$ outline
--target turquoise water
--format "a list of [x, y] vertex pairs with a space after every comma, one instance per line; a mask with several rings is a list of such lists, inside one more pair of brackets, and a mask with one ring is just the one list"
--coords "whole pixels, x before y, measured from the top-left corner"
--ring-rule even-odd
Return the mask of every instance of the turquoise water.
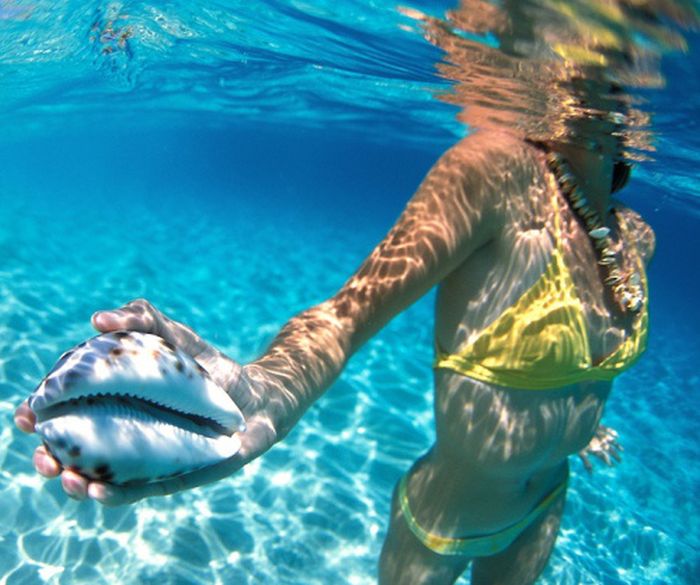
[[[2, 53], [2, 122], [7, 131], [0, 139], [0, 464], [0, 583], [241, 583], [284, 584], [373, 583], [394, 483], [433, 440], [431, 358], [432, 293], [395, 319], [354, 357], [341, 377], [283, 442], [237, 475], [209, 487], [116, 510], [68, 500], [56, 482], [39, 479], [30, 463], [37, 439], [19, 434], [12, 424], [12, 409], [30, 392], [63, 351], [91, 334], [90, 313], [144, 296], [169, 315], [187, 323], [228, 354], [244, 362], [256, 357], [290, 316], [334, 293], [385, 232], [434, 160], [463, 133], [451, 108], [433, 101], [431, 91], [445, 83], [432, 74], [436, 52], [417, 35], [401, 32], [390, 3], [264, 3], [255, 10], [242, 2], [228, 22], [239, 43], [210, 32], [222, 14], [206, 17], [176, 3], [161, 12], [146, 5], [97, 4], [61, 15], [55, 7], [38, 5], [30, 21], [3, 20], [15, 35], [29, 35], [33, 26], [54, 44], [18, 43]], [[656, 161], [640, 167], [623, 195], [657, 230], [658, 252], [649, 274], [653, 299], [651, 346], [637, 366], [619, 377], [603, 421], [619, 430], [625, 450], [622, 465], [590, 475], [573, 459], [571, 485], [560, 538], [541, 584], [694, 584], [700, 576], [700, 481], [699, 398], [700, 312], [697, 308], [700, 209], [697, 176], [700, 142], [696, 134], [699, 105], [697, 56], [667, 60], [668, 89], [648, 96], [662, 134]], [[129, 55], [99, 53], [87, 39], [92, 21], [110, 10], [130, 12], [132, 21], [150, 31]], [[226, 51], [242, 56], [221, 70]], [[1, 33], [0, 48], [8, 49], [9, 33]]]

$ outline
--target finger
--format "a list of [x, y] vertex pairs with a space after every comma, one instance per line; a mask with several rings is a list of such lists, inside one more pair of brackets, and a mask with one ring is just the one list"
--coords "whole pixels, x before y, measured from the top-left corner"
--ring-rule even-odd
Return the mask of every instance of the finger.
[[61, 465], [55, 458], [50, 455], [44, 446], [40, 446], [35, 449], [33, 457], [33, 464], [38, 473], [45, 477], [50, 478], [58, 476], [61, 472]]
[[99, 482], [90, 482], [87, 493], [88, 497], [108, 507], [114, 507], [133, 503], [152, 494], [152, 485], [148, 484], [142, 486], [135, 486], [127, 488]]
[[199, 359], [200, 356], [221, 356], [220, 352], [211, 345], [202, 339], [193, 329], [182, 323], [171, 319], [161, 313], [158, 313], [159, 333], [162, 337], [175, 346], [180, 348], [191, 356]]
[[130, 504], [148, 497], [169, 495], [219, 480], [229, 475], [243, 465], [243, 460], [238, 454], [230, 459], [209, 467], [176, 477], [169, 480], [127, 487], [97, 482], [91, 482], [88, 487], [87, 496], [106, 506], [112, 507]]
[[593, 471], [593, 467], [587, 455], [583, 452], [582, 451], [579, 455], [579, 456], [587, 472], [592, 473]]
[[186, 325], [168, 318], [145, 299], [137, 299], [118, 309], [97, 312], [93, 315], [91, 320], [94, 327], [101, 332], [106, 332], [123, 329], [159, 335], [167, 341], [194, 357], [211, 348], [202, 338]]
[[98, 482], [89, 483], [87, 495], [91, 498], [108, 507], [114, 507], [133, 503], [142, 499], [153, 496], [165, 496], [200, 484], [190, 485], [179, 478], [160, 482], [150, 483], [127, 487]]
[[103, 311], [99, 311], [92, 315], [91, 321], [94, 327], [101, 332], [106, 332], [124, 329], [141, 332], [158, 334], [157, 330], [157, 321], [155, 317], [156, 310], [149, 302], [142, 299], [137, 299], [118, 309]]
[[70, 470], [65, 470], [61, 476], [61, 480], [62, 486], [67, 495], [75, 499], [82, 500], [87, 497], [88, 485], [88, 480], [77, 473]]
[[15, 410], [14, 417], [15, 425], [21, 430], [26, 433], [31, 433], [35, 431], [36, 416], [30, 408], [27, 401], [25, 401]]

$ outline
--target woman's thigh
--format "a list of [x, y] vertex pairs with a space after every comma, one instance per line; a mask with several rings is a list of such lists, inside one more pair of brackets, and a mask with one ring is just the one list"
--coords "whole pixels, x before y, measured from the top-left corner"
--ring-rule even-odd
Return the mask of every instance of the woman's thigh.
[[470, 560], [468, 558], [440, 555], [427, 548], [413, 533], [409, 528], [402, 513], [398, 498], [398, 488], [393, 493], [390, 522], [388, 532], [381, 553], [379, 567], [379, 585], [450, 585], [455, 582], [468, 566]]
[[533, 522], [507, 549], [496, 555], [475, 559], [472, 568], [472, 585], [530, 585], [534, 583], [545, 567], [553, 549], [558, 533], [566, 496], [565, 489], [546, 511]]

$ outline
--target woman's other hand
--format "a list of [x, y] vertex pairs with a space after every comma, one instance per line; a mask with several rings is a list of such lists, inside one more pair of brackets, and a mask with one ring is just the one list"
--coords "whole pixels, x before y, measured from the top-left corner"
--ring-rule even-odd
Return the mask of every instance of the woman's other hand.
[[579, 452], [579, 456], [588, 472], [592, 473], [593, 469], [592, 463], [589, 457], [591, 455], [604, 462], [607, 466], [611, 467], [616, 463], [621, 462], [621, 452], [624, 450], [618, 441], [618, 433], [613, 429], [604, 425], [600, 425], [586, 448]]

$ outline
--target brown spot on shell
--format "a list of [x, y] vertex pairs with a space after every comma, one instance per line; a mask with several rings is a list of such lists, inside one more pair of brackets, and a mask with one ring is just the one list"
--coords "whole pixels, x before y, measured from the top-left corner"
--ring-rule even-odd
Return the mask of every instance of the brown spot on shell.
[[176, 347], [171, 343], [166, 340], [161, 338], [161, 345], [174, 352], [176, 351]]

